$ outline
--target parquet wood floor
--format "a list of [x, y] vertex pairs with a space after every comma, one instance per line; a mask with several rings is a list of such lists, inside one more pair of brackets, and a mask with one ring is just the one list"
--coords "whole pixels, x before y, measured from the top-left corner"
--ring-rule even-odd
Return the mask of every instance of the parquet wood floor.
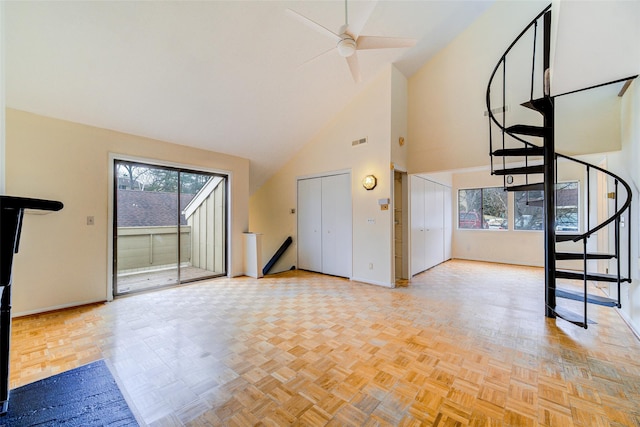
[[455, 426], [640, 426], [640, 344], [613, 308], [590, 306], [591, 316], [598, 323], [585, 330], [562, 321], [544, 318], [542, 269], [451, 260], [412, 279], [405, 288], [387, 289], [327, 276], [295, 271], [258, 279], [244, 278], [220, 279], [123, 298], [107, 303], [14, 319], [11, 358], [11, 388], [16, 387], [101, 358], [109, 359], [139, 414], [150, 426], [285, 425], [316, 426]]

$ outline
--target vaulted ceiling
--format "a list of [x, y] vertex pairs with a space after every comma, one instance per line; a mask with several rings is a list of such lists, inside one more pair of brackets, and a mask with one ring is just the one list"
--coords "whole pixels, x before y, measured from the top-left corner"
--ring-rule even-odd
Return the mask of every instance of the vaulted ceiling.
[[71, 121], [248, 158], [251, 162], [251, 188], [256, 189], [334, 116], [380, 72], [392, 62], [408, 77], [488, 8], [492, 1], [353, 1], [348, 4], [350, 29], [357, 35], [416, 38], [417, 44], [410, 48], [359, 51], [362, 80], [354, 83], [346, 62], [335, 50], [335, 41], [293, 17], [286, 9], [292, 9], [338, 34], [345, 19], [344, 1], [109, 1], [103, 2], [83, 1], [18, 1], [5, 3], [6, 107]]

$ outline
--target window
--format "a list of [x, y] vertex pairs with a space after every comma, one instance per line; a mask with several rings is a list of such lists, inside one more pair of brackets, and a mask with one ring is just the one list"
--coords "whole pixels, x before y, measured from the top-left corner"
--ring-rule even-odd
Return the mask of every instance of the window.
[[[569, 182], [556, 184], [556, 232], [576, 232], [579, 230], [578, 223], [579, 213], [578, 209], [579, 203], [579, 189], [578, 182]], [[543, 230], [544, 226], [543, 191], [526, 191], [522, 192], [515, 192], [515, 203], [514, 226], [515, 230]]]
[[459, 215], [458, 228], [463, 229], [507, 229], [507, 193], [500, 187], [495, 187], [491, 188], [458, 190], [458, 209]]
[[114, 295], [118, 295], [226, 275], [227, 269], [227, 176], [205, 171], [197, 171], [171, 166], [157, 165], [114, 159], [114, 219], [113, 238], [114, 258], [113, 285]]

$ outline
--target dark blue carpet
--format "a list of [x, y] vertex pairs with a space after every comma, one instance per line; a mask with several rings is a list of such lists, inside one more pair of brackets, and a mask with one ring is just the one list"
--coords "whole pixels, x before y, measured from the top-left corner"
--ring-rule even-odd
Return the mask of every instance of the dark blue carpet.
[[9, 397], [9, 409], [7, 414], [0, 417], [0, 426], [139, 426], [135, 418], [118, 387], [116, 382], [104, 361], [102, 360], [11, 390]]

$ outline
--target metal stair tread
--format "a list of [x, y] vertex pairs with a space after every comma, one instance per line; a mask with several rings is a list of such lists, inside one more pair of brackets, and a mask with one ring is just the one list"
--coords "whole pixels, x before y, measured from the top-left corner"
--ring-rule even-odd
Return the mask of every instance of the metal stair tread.
[[494, 151], [491, 155], [505, 157], [509, 156], [513, 157], [520, 156], [542, 156], [544, 153], [544, 147], [522, 147], [520, 148], [513, 148], [499, 149]]
[[538, 112], [542, 113], [546, 112], [547, 108], [551, 108], [551, 101], [547, 96], [542, 98], [532, 99], [528, 101], [521, 103], [520, 105]]
[[548, 135], [552, 130], [552, 129], [548, 127], [528, 125], [518, 124], [510, 126], [505, 129], [507, 133], [523, 135], [531, 136], [544, 137]]
[[[605, 297], [592, 294], [587, 294], [587, 303], [610, 307], [617, 307], [617, 301], [613, 299]], [[584, 301], [584, 294], [585, 293], [566, 289], [560, 289], [556, 288], [555, 293], [556, 297], [574, 300], [577, 301]]]
[[[586, 329], [587, 325], [584, 322], [585, 318], [584, 315], [578, 314], [566, 309], [562, 307], [557, 307], [553, 310], [557, 317], [559, 317], [569, 322], [577, 325], [582, 327]], [[592, 320], [587, 318], [587, 324], [596, 324], [596, 322]]]
[[[585, 277], [584, 272], [580, 271], [566, 270], [556, 270], [556, 278], [561, 278], [573, 280], [584, 280]], [[586, 276], [587, 280], [599, 281], [606, 282], [617, 282], [618, 280], [617, 275], [606, 274], [598, 273], [591, 273], [587, 272]], [[626, 282], [630, 280], [621, 276], [621, 282]]]
[[561, 234], [556, 234], [556, 242], [561, 242], [572, 241], [577, 238], [583, 235], [581, 234], [575, 234], [571, 233], [563, 234], [565, 233]]
[[[556, 252], [556, 260], [580, 260], [584, 259], [584, 254], [581, 252]], [[587, 259], [595, 259], [604, 260], [611, 259], [615, 258], [615, 254], [601, 253], [587, 253]]]
[[535, 165], [531, 166], [527, 166], [494, 170], [492, 174], [501, 176], [504, 175], [511, 175], [534, 174], [540, 174], [544, 172], [544, 165]]
[[510, 186], [506, 187], [505, 188], [506, 191], [544, 191], [544, 184], [543, 182], [541, 183], [534, 183], [519, 185]]

